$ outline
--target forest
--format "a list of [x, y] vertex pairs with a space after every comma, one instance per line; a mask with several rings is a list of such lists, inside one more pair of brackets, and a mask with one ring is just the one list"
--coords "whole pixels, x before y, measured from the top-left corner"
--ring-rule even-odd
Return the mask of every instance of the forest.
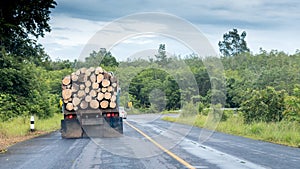
[[[133, 102], [133, 107], [143, 112], [159, 113], [164, 110], [179, 110], [183, 104], [191, 102], [199, 105], [199, 111], [214, 104], [222, 103], [222, 107], [231, 108], [241, 108], [245, 122], [263, 121], [268, 122], [275, 122], [283, 119], [300, 122], [300, 92], [299, 79], [300, 52], [291, 55], [275, 50], [268, 52], [262, 49], [259, 54], [244, 53], [233, 56], [200, 58], [195, 53], [183, 58], [176, 56], [166, 57], [166, 50], [158, 49], [157, 55], [152, 59], [139, 59], [118, 62], [109, 51], [103, 50], [95, 51], [88, 56], [85, 62], [77, 61], [60, 60], [54, 61], [48, 60], [35, 63], [30, 60], [18, 62], [15, 57], [3, 50], [0, 56], [1, 71], [0, 94], [0, 118], [2, 122], [18, 116], [28, 116], [33, 114], [43, 118], [51, 117], [55, 113], [59, 113], [59, 100], [61, 96], [61, 81], [64, 76], [69, 74], [79, 67], [89, 67], [98, 62], [106, 71], [113, 71], [118, 78], [122, 91], [121, 104], [126, 107], [128, 101]], [[221, 60], [224, 76], [211, 77], [206, 69], [216, 60]], [[218, 89], [212, 89], [212, 82], [216, 85], [219, 81], [225, 81]], [[225, 98], [225, 101], [219, 100]], [[162, 43], [159, 48], [163, 47]]]

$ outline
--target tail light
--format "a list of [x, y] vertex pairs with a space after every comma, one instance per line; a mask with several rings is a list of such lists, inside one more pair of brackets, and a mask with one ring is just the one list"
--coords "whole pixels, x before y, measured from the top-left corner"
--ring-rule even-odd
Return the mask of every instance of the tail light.
[[117, 113], [106, 113], [102, 115], [105, 117], [118, 117], [120, 115]]
[[71, 119], [76, 118], [76, 115], [74, 114], [68, 114], [67, 116], [66, 114], [66, 119]]

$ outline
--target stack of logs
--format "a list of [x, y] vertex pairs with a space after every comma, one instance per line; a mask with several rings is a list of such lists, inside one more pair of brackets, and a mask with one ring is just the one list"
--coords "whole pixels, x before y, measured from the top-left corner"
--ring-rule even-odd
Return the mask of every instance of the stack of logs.
[[65, 107], [66, 110], [71, 111], [76, 111], [79, 109], [112, 109], [116, 108], [117, 94], [117, 80], [112, 74], [105, 71], [100, 67], [96, 68], [93, 67], [89, 68], [82, 68], [63, 78], [62, 83], [62, 96]]

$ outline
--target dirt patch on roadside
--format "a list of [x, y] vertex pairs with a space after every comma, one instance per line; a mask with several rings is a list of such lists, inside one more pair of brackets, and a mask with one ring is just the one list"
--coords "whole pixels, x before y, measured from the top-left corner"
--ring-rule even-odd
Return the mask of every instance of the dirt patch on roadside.
[[19, 142], [21, 142], [38, 136], [49, 133], [50, 132], [40, 131], [34, 131], [36, 132], [31, 132], [24, 136], [20, 136], [10, 137], [0, 136], [0, 153], [4, 153], [6, 152], [8, 147], [13, 145]]

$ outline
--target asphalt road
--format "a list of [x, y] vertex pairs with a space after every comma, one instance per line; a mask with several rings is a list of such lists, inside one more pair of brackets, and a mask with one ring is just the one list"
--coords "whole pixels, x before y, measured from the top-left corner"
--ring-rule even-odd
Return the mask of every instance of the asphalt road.
[[124, 132], [123, 136], [116, 138], [106, 138], [62, 139], [59, 132], [55, 132], [50, 134], [19, 143], [9, 148], [6, 154], [0, 154], [0, 169], [40, 169], [44, 168], [67, 169], [106, 168], [110, 169], [127, 168], [139, 169], [148, 168], [153, 168], [158, 169], [163, 168], [226, 168], [230, 169], [239, 168], [254, 168], [252, 169], [265, 168], [292, 169], [300, 167], [300, 149], [263, 142], [216, 132], [212, 133], [209, 131], [184, 125], [177, 124], [161, 121], [159, 116], [155, 115], [136, 115], [127, 117], [129, 118], [124, 122]]

